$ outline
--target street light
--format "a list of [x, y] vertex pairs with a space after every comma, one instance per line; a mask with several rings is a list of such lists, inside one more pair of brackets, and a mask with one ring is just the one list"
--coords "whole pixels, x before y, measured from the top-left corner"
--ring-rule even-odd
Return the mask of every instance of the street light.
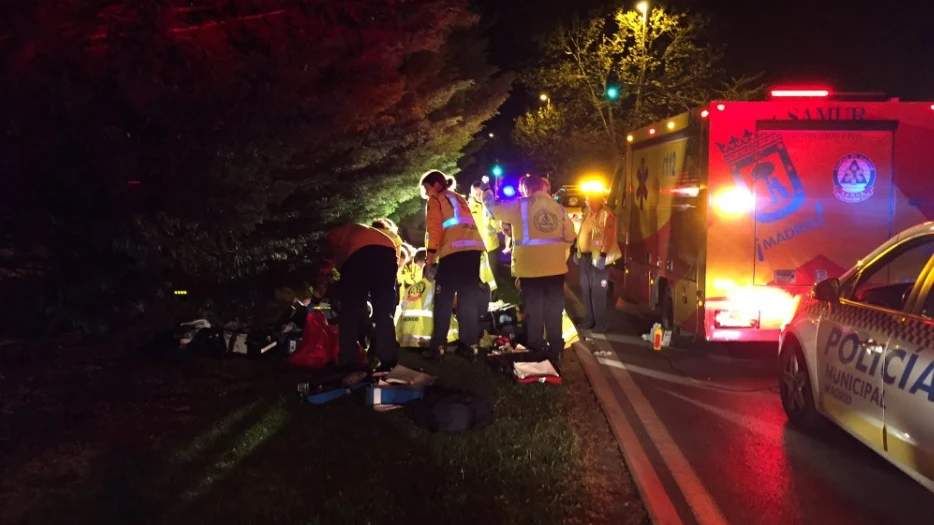
[[543, 93], [541, 95], [540, 93], [539, 99], [543, 102], [547, 102], [549, 98], [547, 94]]
[[489, 138], [493, 138], [494, 136], [494, 132], [493, 134], [492, 132], [488, 134]]
[[647, 16], [648, 8], [648, 2], [646, 1], [641, 1], [636, 5], [636, 9], [641, 13], [642, 13], [644, 17]]

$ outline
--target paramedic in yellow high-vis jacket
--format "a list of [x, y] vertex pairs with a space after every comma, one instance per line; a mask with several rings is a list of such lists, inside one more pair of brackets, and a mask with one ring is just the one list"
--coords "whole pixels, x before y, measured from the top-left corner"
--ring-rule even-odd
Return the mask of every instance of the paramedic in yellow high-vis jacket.
[[580, 282], [583, 302], [586, 308], [587, 316], [581, 328], [590, 329], [596, 333], [604, 333], [607, 329], [606, 310], [609, 272], [606, 267], [622, 257], [618, 242], [616, 217], [606, 205], [606, 194], [592, 193], [586, 196], [586, 209], [583, 215], [573, 260], [580, 265]]
[[439, 171], [432, 170], [423, 175], [420, 182], [423, 197], [427, 199], [426, 212], [426, 234], [427, 264], [424, 271], [425, 278], [435, 283], [435, 294], [433, 306], [433, 331], [428, 353], [431, 357], [439, 357], [445, 353], [446, 336], [450, 326], [454, 296], [457, 295], [457, 315], [459, 323], [458, 348], [477, 355], [479, 340], [479, 312], [477, 308], [480, 289], [480, 258], [486, 249], [466, 200], [461, 196], [450, 190], [455, 181]]
[[550, 184], [546, 179], [536, 176], [526, 176], [520, 182], [520, 199], [494, 201], [491, 212], [495, 218], [512, 225], [513, 243], [513, 271], [518, 279], [525, 313], [529, 347], [540, 352], [544, 352], [557, 364], [565, 345], [562, 339], [562, 314], [564, 310], [564, 278], [568, 270], [567, 261], [571, 245], [575, 239], [574, 228], [565, 210], [550, 194]]
[[481, 256], [480, 269], [480, 280], [484, 287], [486, 299], [483, 305], [484, 310], [490, 298], [490, 292], [495, 291], [497, 287], [493, 270], [492, 254], [497, 250], [500, 244], [499, 240], [497, 223], [490, 213], [489, 207], [492, 203], [492, 192], [488, 190], [484, 191], [483, 184], [479, 181], [472, 184], [468, 202], [471, 212], [485, 246], [485, 253]]

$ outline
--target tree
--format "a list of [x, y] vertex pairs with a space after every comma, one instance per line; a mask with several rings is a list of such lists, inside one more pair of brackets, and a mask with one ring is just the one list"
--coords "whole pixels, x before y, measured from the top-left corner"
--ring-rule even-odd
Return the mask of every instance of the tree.
[[[415, 195], [418, 175], [431, 167], [454, 172], [462, 150], [505, 100], [512, 79], [489, 65], [467, 0], [392, 1], [388, 0], [213, 0], [194, 6], [186, 0], [54, 0], [17, 8], [0, 26], [0, 50], [9, 59], [0, 73], [0, 110], [6, 118], [0, 153], [11, 162], [0, 212], [9, 233], [6, 252], [25, 256], [0, 260], [5, 266], [35, 261], [39, 253], [44, 273], [57, 292], [68, 287], [70, 297], [100, 295], [100, 287], [143, 293], [142, 281], [161, 286], [166, 281], [219, 282], [305, 265], [314, 257], [315, 239], [336, 222], [388, 215]], [[78, 292], [78, 282], [92, 286]]]
[[716, 49], [703, 43], [706, 21], [700, 16], [654, 8], [644, 15], [638, 11], [621, 9], [609, 14], [600, 14], [559, 29], [546, 41], [541, 64], [527, 72], [522, 80], [529, 89], [546, 91], [550, 99], [549, 106], [529, 111], [518, 119], [515, 131], [516, 141], [535, 157], [559, 159], [566, 167], [597, 154], [612, 174], [621, 166], [626, 131], [704, 103], [721, 94], [754, 98], [762, 91], [756, 84], [758, 76], [742, 78], [735, 82], [725, 84], [717, 83], [722, 74], [717, 64], [720, 55]]

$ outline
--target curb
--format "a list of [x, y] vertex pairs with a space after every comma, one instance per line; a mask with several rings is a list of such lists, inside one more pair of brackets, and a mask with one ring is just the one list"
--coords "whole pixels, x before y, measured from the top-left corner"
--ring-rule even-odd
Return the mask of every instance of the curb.
[[672, 503], [646, 453], [610, 387], [607, 379], [602, 373], [590, 350], [581, 342], [576, 342], [573, 346], [590, 385], [599, 402], [636, 486], [651, 522], [656, 525], [673, 525], [683, 523], [680, 516]]

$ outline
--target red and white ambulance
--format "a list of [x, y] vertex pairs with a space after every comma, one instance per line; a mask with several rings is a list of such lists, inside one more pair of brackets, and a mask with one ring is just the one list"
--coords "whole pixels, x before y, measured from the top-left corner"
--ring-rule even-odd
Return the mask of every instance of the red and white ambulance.
[[718, 101], [629, 133], [625, 168], [612, 185], [611, 201], [616, 209], [626, 261], [610, 272], [618, 299], [661, 317], [663, 326], [709, 341], [777, 341], [782, 326], [792, 314], [795, 295], [807, 292], [817, 281], [838, 276], [876, 246], [907, 227], [934, 218], [934, 103], [891, 100], [862, 100], [821, 89], [775, 89], [769, 101], [753, 102]]

